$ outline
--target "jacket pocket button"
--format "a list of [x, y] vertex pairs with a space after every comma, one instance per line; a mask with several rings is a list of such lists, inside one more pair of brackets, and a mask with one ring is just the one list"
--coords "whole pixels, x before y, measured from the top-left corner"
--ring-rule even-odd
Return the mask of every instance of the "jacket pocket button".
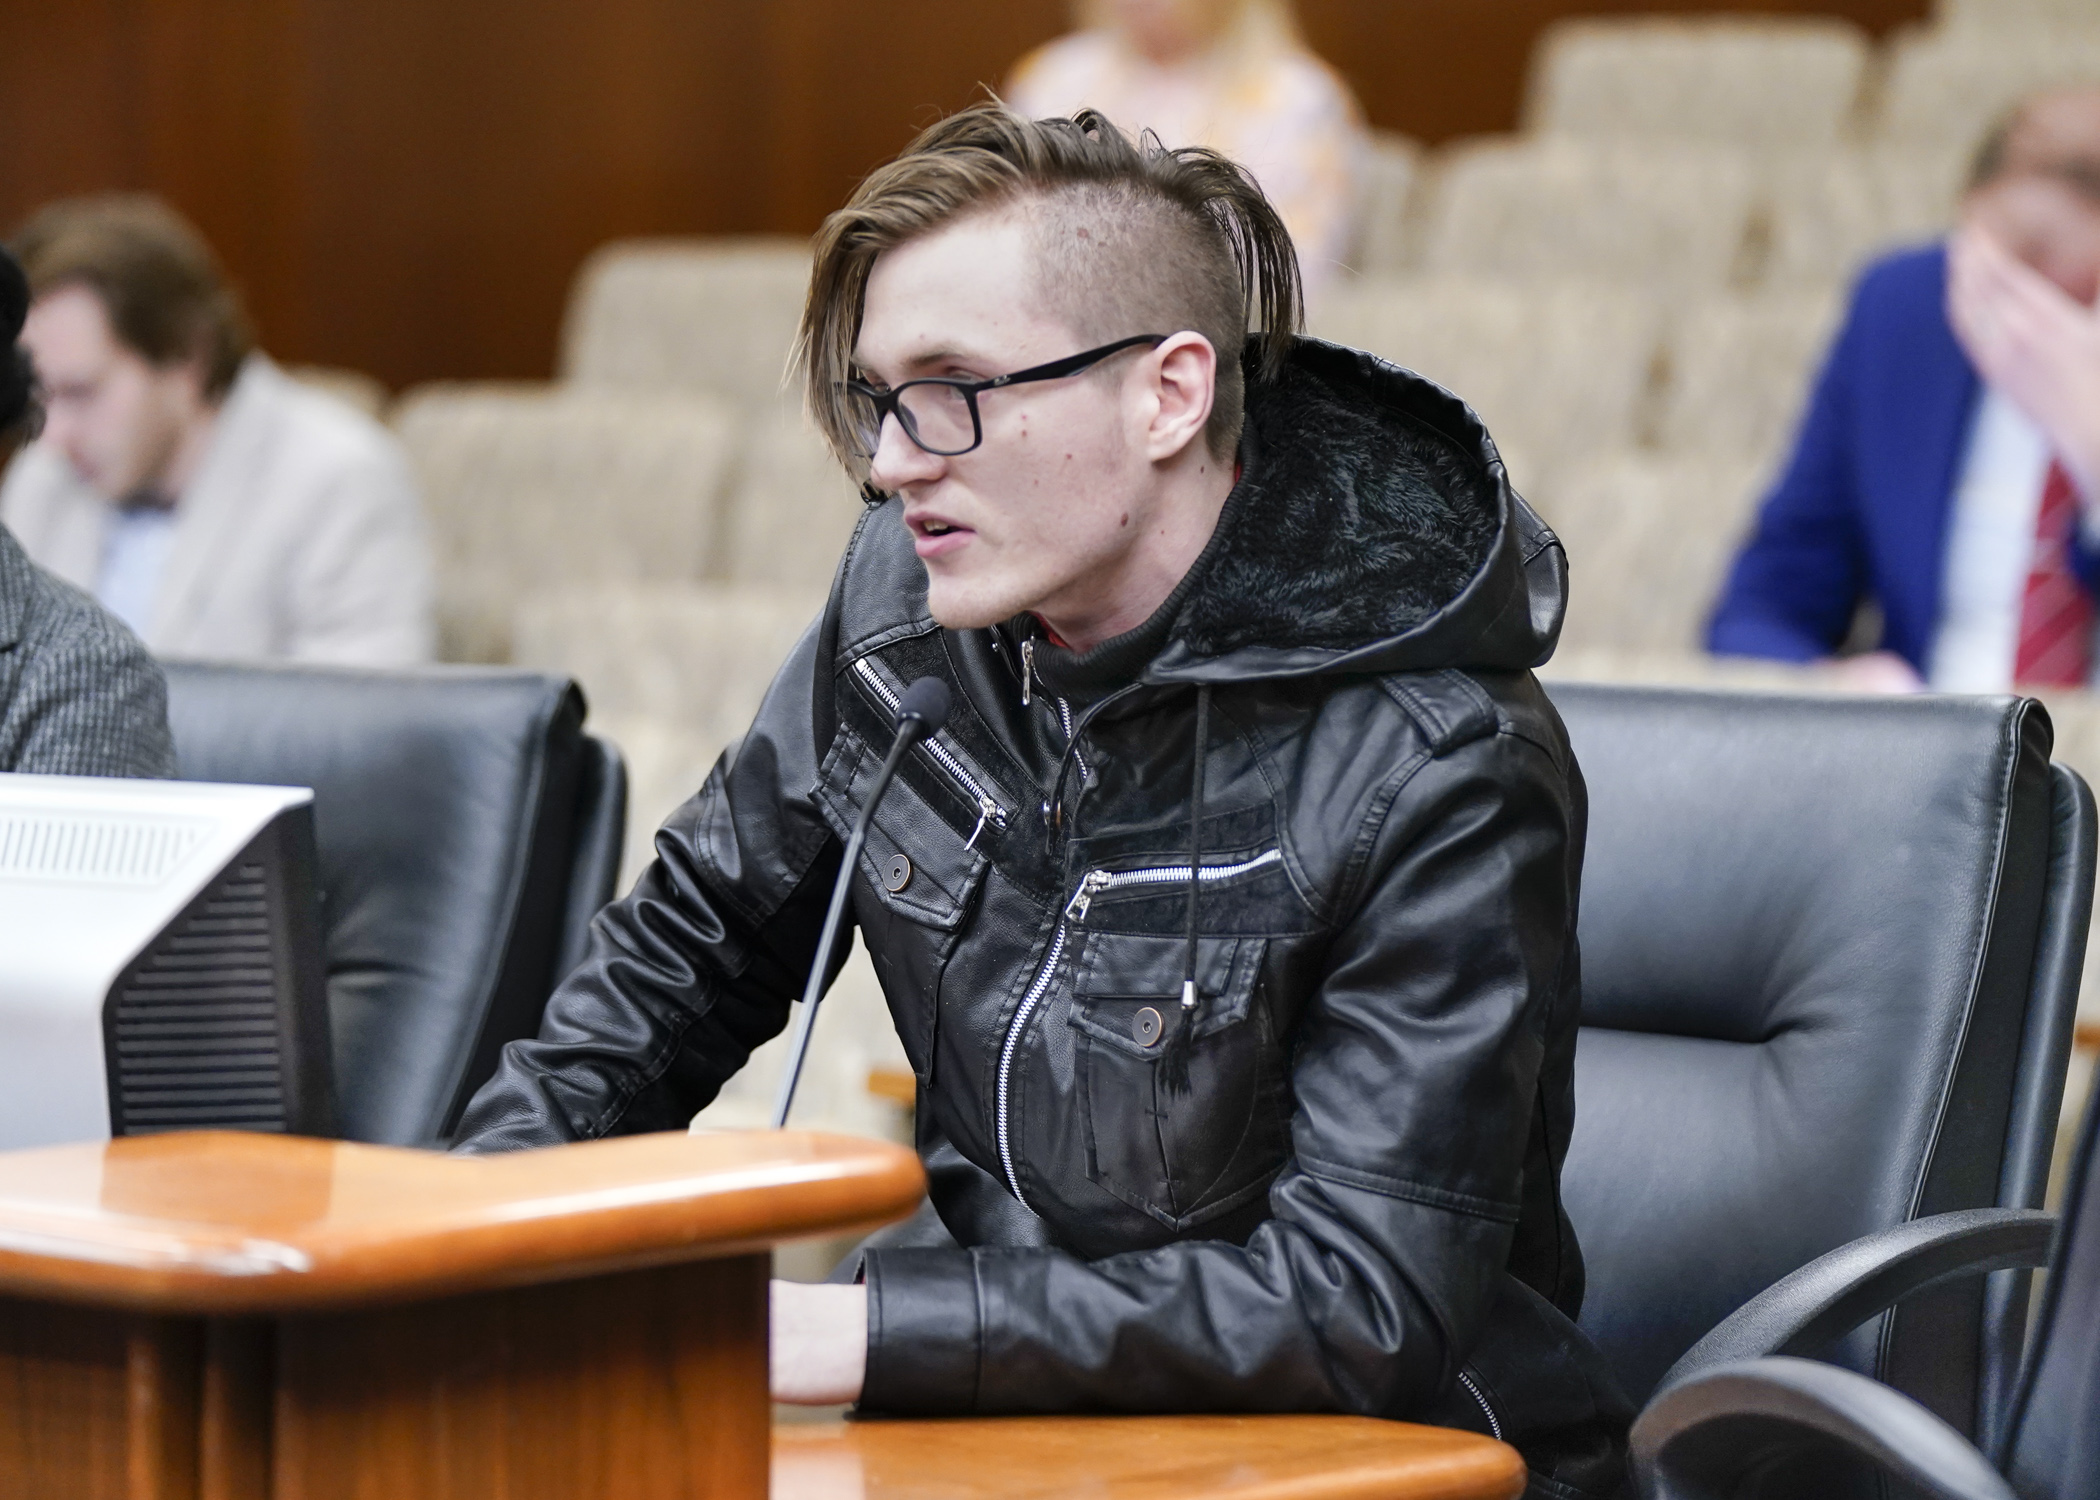
[[1147, 1006], [1138, 1010], [1132, 1018], [1131, 1029], [1134, 1038], [1140, 1046], [1150, 1047], [1159, 1040], [1163, 1030], [1163, 1022], [1160, 1013], [1153, 1007]]
[[913, 873], [911, 863], [906, 856], [900, 854], [893, 857], [887, 864], [884, 874], [884, 883], [888, 891], [895, 893], [900, 892], [910, 881]]

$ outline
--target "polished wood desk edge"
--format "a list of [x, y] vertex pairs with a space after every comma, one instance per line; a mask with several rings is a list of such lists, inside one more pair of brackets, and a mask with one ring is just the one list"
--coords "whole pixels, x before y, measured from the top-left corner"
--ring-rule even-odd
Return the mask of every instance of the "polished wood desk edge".
[[[924, 1194], [924, 1176], [915, 1154], [887, 1143], [792, 1132], [728, 1138], [663, 1134], [478, 1159], [268, 1136], [165, 1138], [49, 1153], [0, 1153], [0, 1294], [174, 1313], [230, 1315], [352, 1307], [555, 1281], [754, 1253], [786, 1240], [870, 1230], [909, 1214]], [[92, 1183], [69, 1176], [90, 1150], [102, 1175]], [[231, 1180], [209, 1174], [218, 1159], [232, 1163]], [[259, 1184], [251, 1204], [242, 1168]]]
[[1090, 1414], [1052, 1417], [875, 1418], [813, 1423], [776, 1423], [772, 1431], [775, 1482], [797, 1496], [895, 1500], [924, 1491], [951, 1497], [1003, 1495], [1017, 1473], [1027, 1477], [1017, 1490], [1031, 1496], [1070, 1493], [1223, 1493], [1237, 1500], [1265, 1497], [1466, 1497], [1470, 1500], [1514, 1500], [1529, 1482], [1524, 1460], [1511, 1446], [1477, 1433], [1397, 1421], [1327, 1414], [1133, 1416]]

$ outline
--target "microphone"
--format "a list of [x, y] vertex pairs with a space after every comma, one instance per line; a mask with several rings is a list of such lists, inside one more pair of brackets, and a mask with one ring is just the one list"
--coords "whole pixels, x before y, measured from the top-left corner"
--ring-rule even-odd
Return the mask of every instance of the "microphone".
[[952, 706], [948, 684], [936, 677], [923, 677], [911, 683], [902, 694], [897, 711], [899, 723], [893, 744], [851, 829], [802, 998], [802, 1006], [771, 1122], [776, 1131], [785, 1126], [813, 1031], [815, 1016], [851, 881], [873, 812], [888, 788], [904, 755], [915, 744], [941, 729]]

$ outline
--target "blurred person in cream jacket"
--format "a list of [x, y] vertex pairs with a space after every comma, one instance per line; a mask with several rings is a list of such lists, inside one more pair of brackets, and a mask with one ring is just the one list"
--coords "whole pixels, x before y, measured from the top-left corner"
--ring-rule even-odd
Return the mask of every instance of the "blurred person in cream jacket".
[[48, 415], [43, 437], [19, 456], [0, 487], [0, 516], [35, 561], [99, 599], [161, 657], [290, 660], [388, 667], [428, 660], [433, 647], [431, 562], [420, 508], [405, 455], [383, 427], [334, 398], [300, 385], [250, 345], [237, 304], [199, 236], [170, 210], [146, 198], [112, 197], [57, 203], [34, 217], [15, 242], [35, 297], [22, 338], [36, 365]]

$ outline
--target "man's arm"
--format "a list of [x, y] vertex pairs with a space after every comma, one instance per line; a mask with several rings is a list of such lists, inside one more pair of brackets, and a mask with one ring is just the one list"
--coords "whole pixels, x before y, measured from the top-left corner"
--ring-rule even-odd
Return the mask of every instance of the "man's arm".
[[670, 818], [656, 840], [657, 857], [627, 896], [595, 919], [586, 958], [549, 1001], [537, 1039], [508, 1044], [496, 1074], [467, 1107], [456, 1141], [458, 1150], [491, 1152], [645, 1131], [683, 1128], [759, 1045], [780, 1032], [804, 983], [842, 851], [810, 798], [817, 777], [810, 708], [819, 632], [809, 630], [774, 681], [748, 734], [721, 758], [700, 793]]
[[1805, 662], [1827, 657], [1842, 643], [1867, 584], [1852, 467], [1850, 378], [1858, 301], [1820, 371], [1792, 453], [1782, 475], [1761, 506], [1753, 530], [1736, 559], [1708, 625], [1706, 647], [1711, 653]]
[[1242, 1245], [1198, 1239], [1093, 1262], [1042, 1249], [876, 1250], [865, 1259], [869, 1330], [864, 1405], [905, 1413], [1119, 1410], [1334, 1410], [1392, 1415], [1418, 1409], [1447, 1383], [1482, 1326], [1511, 1249], [1527, 1130], [1574, 917], [1568, 795], [1562, 770], [1538, 747], [1513, 736], [1493, 734], [1396, 772], [1397, 795], [1366, 866], [1366, 889], [1297, 1025], [1291, 1158], [1269, 1193], [1273, 1216]]
[[51, 583], [54, 604], [27, 637], [11, 649], [24, 655], [13, 694], [0, 707], [0, 771], [64, 775], [169, 778], [177, 769], [168, 721], [164, 676], [140, 643], [117, 621], [67, 585]]

